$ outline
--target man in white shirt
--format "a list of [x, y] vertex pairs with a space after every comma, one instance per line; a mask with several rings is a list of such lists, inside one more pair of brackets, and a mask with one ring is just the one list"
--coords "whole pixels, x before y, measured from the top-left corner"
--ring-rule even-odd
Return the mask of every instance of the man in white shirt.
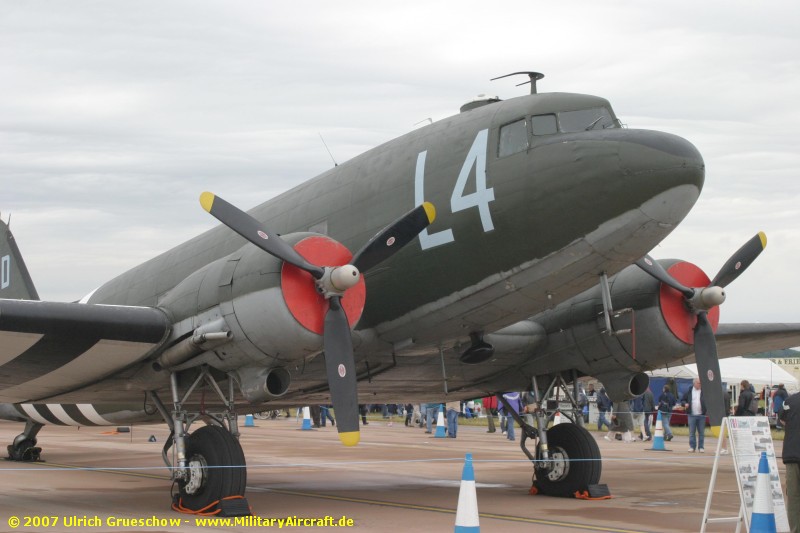
[[706, 414], [706, 408], [701, 388], [700, 379], [696, 377], [693, 382], [693, 387], [688, 390], [682, 397], [682, 402], [687, 414], [689, 428], [690, 444], [689, 452], [695, 452], [704, 453], [704, 437]]

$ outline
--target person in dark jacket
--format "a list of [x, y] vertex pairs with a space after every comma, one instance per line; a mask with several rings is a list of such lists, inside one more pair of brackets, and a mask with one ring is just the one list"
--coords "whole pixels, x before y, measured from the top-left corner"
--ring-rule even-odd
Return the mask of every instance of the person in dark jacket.
[[597, 395], [596, 405], [598, 410], [598, 418], [597, 423], [598, 431], [601, 431], [604, 424], [608, 430], [611, 430], [611, 426], [610, 421], [606, 418], [606, 414], [612, 409], [612, 403], [604, 388], [601, 388]]
[[664, 440], [669, 441], [673, 440], [673, 434], [670, 427], [670, 421], [673, 407], [676, 405], [677, 401], [675, 395], [673, 394], [669, 385], [665, 383], [662, 393], [658, 399], [658, 411], [660, 412], [662, 419], [662, 425], [664, 433]]
[[800, 533], [800, 393], [795, 393], [783, 402], [781, 411], [778, 416], [785, 429], [785, 435], [782, 454], [784, 464], [786, 468], [786, 509], [789, 523], [792, 533]]
[[758, 403], [752, 390], [749, 381], [743, 380], [740, 384], [740, 393], [735, 414], [735, 416], [754, 416], [757, 412], [757, 407]]
[[787, 392], [783, 383], [778, 385], [773, 397], [772, 409], [777, 418], [776, 423], [776, 430], [783, 430], [779, 415], [781, 411], [783, 404], [789, 396]]
[[[654, 395], [649, 386], [643, 395], [644, 425], [646, 437], [644, 441], [648, 441], [652, 439], [651, 428], [651, 419], [655, 410], [655, 402]], [[653, 424], [656, 421], [652, 420]], [[663, 423], [663, 417], [662, 419], [662, 425]]]
[[687, 390], [682, 397], [682, 402], [687, 414], [689, 429], [690, 443], [689, 452], [695, 452], [704, 453], [704, 438], [706, 414], [706, 408], [699, 378], [694, 378], [693, 383], [693, 387]]

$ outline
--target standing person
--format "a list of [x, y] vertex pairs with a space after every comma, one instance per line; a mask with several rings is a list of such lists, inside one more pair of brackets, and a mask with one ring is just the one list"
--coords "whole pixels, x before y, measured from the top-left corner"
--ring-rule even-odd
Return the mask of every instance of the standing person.
[[363, 426], [364, 425], [368, 425], [367, 416], [368, 409], [366, 404], [360, 404], [359, 407], [359, 412], [361, 416]]
[[757, 414], [758, 404], [758, 400], [754, 393], [748, 380], [742, 380], [740, 384], [740, 392], [735, 413], [735, 416], [754, 416]]
[[405, 420], [405, 425], [406, 427], [410, 427], [412, 425], [413, 421], [414, 408], [413, 404], [409, 403], [410, 404], [405, 404], [405, 409], [406, 413]]
[[658, 410], [661, 414], [662, 418], [662, 425], [664, 432], [664, 440], [669, 441], [673, 440], [673, 434], [670, 427], [670, 421], [673, 407], [676, 405], [677, 401], [668, 384], [664, 384], [662, 393], [659, 397], [658, 402]]
[[632, 418], [633, 425], [632, 426], [634, 433], [638, 429], [638, 439], [643, 441], [645, 437], [644, 418], [644, 404], [643, 395], [639, 395], [629, 401], [629, 408]]
[[310, 405], [310, 415], [312, 423], [313, 428], [320, 428], [321, 409], [319, 405]]
[[494, 417], [497, 413], [497, 408], [498, 404], [496, 396], [488, 396], [482, 399], [483, 407], [486, 413], [488, 426], [487, 433], [495, 433], [496, 429]]
[[611, 430], [610, 421], [606, 418], [606, 414], [612, 409], [612, 403], [604, 388], [601, 388], [597, 395], [597, 401], [596, 403], [598, 411], [598, 419], [597, 423], [598, 431], [602, 431], [603, 425], [605, 425], [608, 430]]
[[439, 403], [427, 403], [426, 424], [426, 429], [425, 433], [430, 434], [432, 433], [433, 421], [438, 417]]
[[652, 390], [651, 390], [649, 386], [642, 396], [643, 400], [644, 420], [645, 441], [650, 441], [652, 437], [651, 430], [651, 419], [655, 410], [655, 402]]
[[782, 407], [778, 416], [785, 430], [785, 435], [782, 455], [784, 464], [786, 468], [786, 507], [791, 533], [800, 533], [800, 392], [792, 395], [782, 403]]
[[788, 392], [787, 392], [783, 383], [777, 385], [777, 389], [774, 394], [772, 408], [773, 412], [776, 416], [776, 430], [784, 430], [779, 415], [782, 409], [783, 404], [788, 397]]
[[458, 418], [461, 402], [457, 400], [446, 403], [446, 413], [447, 433], [449, 438], [457, 438]]
[[[519, 392], [509, 392], [502, 395], [503, 397], [509, 405], [510, 410], [506, 415], [507, 419], [506, 423], [507, 437], [509, 441], [515, 441], [514, 420], [510, 413], [512, 411], [519, 413], [522, 407]], [[501, 404], [497, 410], [503, 410], [505, 413], [505, 406]]]
[[686, 391], [682, 398], [682, 403], [686, 411], [689, 425], [690, 445], [689, 452], [695, 452], [704, 453], [704, 437], [706, 413], [706, 408], [699, 378], [694, 378], [693, 383], [693, 387]]
[[335, 421], [334, 417], [330, 413], [330, 405], [320, 405], [321, 414], [320, 417], [321, 426], [326, 428], [326, 422], [328, 419], [331, 423], [331, 426], [334, 427], [335, 425]]

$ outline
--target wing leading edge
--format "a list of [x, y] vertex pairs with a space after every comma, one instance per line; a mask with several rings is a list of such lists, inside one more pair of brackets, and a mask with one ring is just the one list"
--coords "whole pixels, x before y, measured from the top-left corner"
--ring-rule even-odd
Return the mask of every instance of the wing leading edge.
[[85, 386], [110, 375], [144, 359], [165, 342], [170, 330], [170, 322], [165, 313], [155, 308], [83, 304], [0, 299], [0, 402], [16, 403], [40, 400]]

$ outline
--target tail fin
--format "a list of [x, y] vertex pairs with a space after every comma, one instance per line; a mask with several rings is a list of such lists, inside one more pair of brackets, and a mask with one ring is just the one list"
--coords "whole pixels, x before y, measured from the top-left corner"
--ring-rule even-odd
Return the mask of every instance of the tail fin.
[[0, 219], [0, 298], [9, 299], [40, 300], [37, 292], [9, 226]]

